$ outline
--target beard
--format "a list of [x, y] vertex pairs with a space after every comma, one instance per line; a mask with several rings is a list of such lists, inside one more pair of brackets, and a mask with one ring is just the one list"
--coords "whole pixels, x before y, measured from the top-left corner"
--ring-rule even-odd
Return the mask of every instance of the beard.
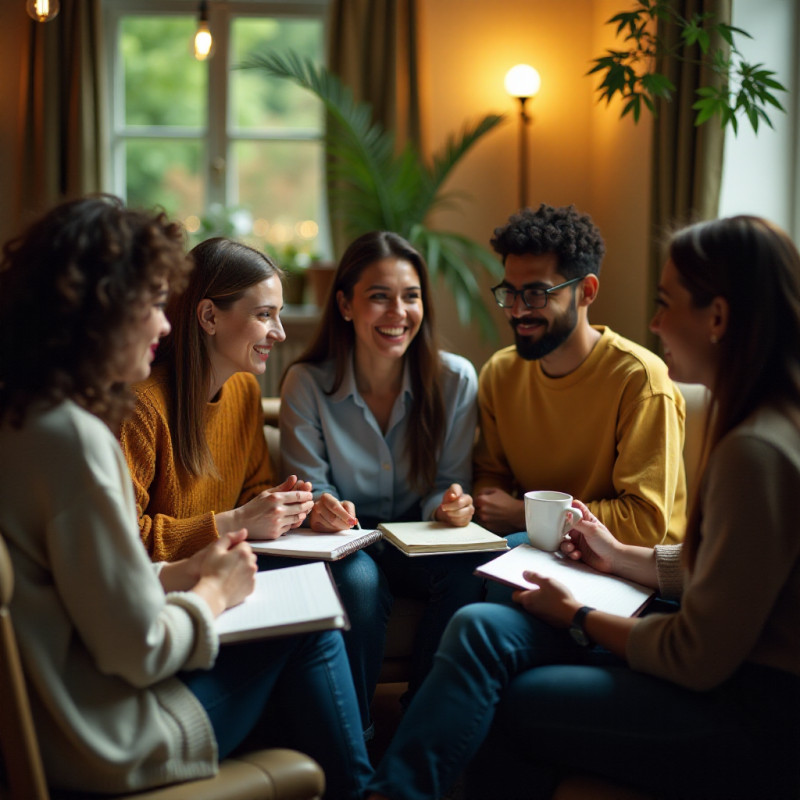
[[578, 316], [577, 305], [574, 295], [570, 306], [564, 313], [552, 320], [543, 334], [537, 340], [530, 336], [522, 336], [517, 331], [517, 325], [524, 322], [529, 322], [531, 318], [525, 319], [511, 319], [511, 325], [514, 331], [516, 349], [519, 356], [525, 360], [538, 360], [548, 355], [563, 344], [570, 336], [577, 326]]

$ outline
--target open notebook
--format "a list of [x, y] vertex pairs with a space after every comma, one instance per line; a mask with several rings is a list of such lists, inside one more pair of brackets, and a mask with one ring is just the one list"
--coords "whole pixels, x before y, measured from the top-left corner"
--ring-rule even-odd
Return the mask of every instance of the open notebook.
[[256, 573], [255, 590], [239, 605], [225, 611], [215, 621], [221, 644], [338, 628], [349, 629], [349, 621], [327, 567], [322, 561]]
[[492, 579], [513, 587], [529, 589], [535, 586], [522, 577], [523, 570], [531, 570], [559, 581], [566, 586], [580, 603], [610, 613], [622, 616], [635, 616], [655, 593], [652, 589], [635, 582], [600, 572], [581, 562], [575, 562], [558, 553], [542, 551], [527, 544], [521, 544], [508, 552], [482, 565], [475, 570], [475, 574]]
[[274, 540], [247, 540], [255, 553], [301, 558], [331, 560], [337, 560], [369, 545], [382, 538], [379, 530], [345, 530], [329, 533], [318, 533], [306, 528], [299, 528], [286, 533]]

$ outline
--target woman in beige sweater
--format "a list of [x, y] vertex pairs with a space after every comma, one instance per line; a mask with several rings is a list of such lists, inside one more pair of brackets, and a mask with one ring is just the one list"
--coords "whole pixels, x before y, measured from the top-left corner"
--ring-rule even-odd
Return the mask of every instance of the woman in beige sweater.
[[600, 570], [636, 580], [681, 601], [671, 609], [660, 602], [640, 619], [619, 617], [581, 606], [564, 586], [532, 572], [524, 576], [538, 587], [513, 595], [519, 607], [487, 603], [466, 607], [453, 618], [437, 654], [435, 667], [417, 695], [371, 783], [371, 800], [439, 797], [469, 762], [468, 798], [547, 798], [565, 770], [605, 777], [662, 798], [798, 798], [800, 788], [800, 537], [793, 509], [800, 494], [800, 255], [786, 233], [758, 217], [737, 217], [690, 227], [674, 235], [658, 291], [658, 308], [650, 327], [662, 340], [672, 379], [705, 384], [712, 392], [705, 472], [683, 545], [642, 548], [622, 544], [582, 505], [584, 517], [562, 547], [568, 558], [581, 559]]

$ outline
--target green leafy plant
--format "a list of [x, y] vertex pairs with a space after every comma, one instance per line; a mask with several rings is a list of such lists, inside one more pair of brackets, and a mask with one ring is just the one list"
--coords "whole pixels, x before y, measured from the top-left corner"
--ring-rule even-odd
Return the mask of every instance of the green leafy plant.
[[[607, 23], [617, 25], [617, 36], [622, 35], [627, 49], [607, 50], [605, 55], [593, 60], [594, 67], [586, 74], [600, 73], [603, 78], [596, 91], [609, 102], [617, 94], [624, 102], [621, 116], [631, 113], [638, 123], [643, 105], [655, 114], [657, 98], [670, 101], [676, 88], [670, 79], [656, 68], [667, 59], [697, 64], [705, 70], [710, 79], [697, 89], [695, 125], [701, 125], [717, 115], [722, 127], [731, 125], [734, 133], [738, 133], [738, 117], [743, 115], [756, 133], [761, 120], [772, 127], [767, 111], [770, 106], [783, 111], [783, 107], [773, 92], [786, 92], [785, 87], [775, 79], [775, 73], [760, 64], [751, 64], [745, 61], [735, 43], [736, 35], [752, 38], [745, 30], [717, 21], [713, 13], [697, 13], [687, 19], [674, 10], [669, 0], [638, 0], [633, 10], [616, 14]], [[666, 36], [659, 33], [658, 22], [677, 31], [674, 44], [669, 43]], [[697, 56], [685, 56], [688, 47]]]
[[352, 238], [372, 230], [391, 230], [405, 237], [423, 254], [433, 277], [440, 277], [452, 292], [460, 319], [464, 325], [476, 318], [484, 336], [494, 340], [497, 335], [495, 325], [481, 298], [484, 291], [479, 279], [486, 271], [493, 280], [503, 272], [493, 253], [468, 237], [449, 231], [434, 230], [426, 222], [431, 211], [457, 199], [456, 193], [443, 191], [442, 186], [456, 165], [474, 144], [503, 121], [503, 115], [488, 114], [449, 139], [428, 165], [413, 144], [407, 144], [399, 153], [395, 152], [395, 136], [373, 120], [369, 104], [355, 102], [352, 91], [327, 69], [297, 55], [289, 54], [250, 55], [239, 67], [246, 69], [260, 69], [272, 76], [288, 79], [317, 96], [325, 106], [329, 120], [326, 135], [327, 175], [333, 214], [342, 220], [347, 235]]

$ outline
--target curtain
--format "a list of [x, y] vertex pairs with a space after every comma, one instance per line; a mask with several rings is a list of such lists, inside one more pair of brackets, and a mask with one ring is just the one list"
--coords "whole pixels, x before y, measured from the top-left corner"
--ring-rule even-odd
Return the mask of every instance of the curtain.
[[[400, 149], [410, 140], [425, 153], [422, 114], [418, 36], [419, 12], [417, 0], [332, 0], [329, 12], [327, 63], [330, 70], [352, 89], [356, 101], [369, 103], [372, 108], [373, 119], [396, 136], [396, 148]], [[335, 253], [341, 254], [347, 243], [340, 225], [332, 214], [331, 227]]]
[[49, 23], [30, 22], [23, 56], [26, 62], [21, 89], [23, 135], [18, 204], [23, 219], [37, 214], [61, 200], [100, 190], [103, 183], [103, 161], [101, 151], [101, 96], [99, 58], [99, 0], [82, 0], [78, 2], [64, 2], [58, 16]]
[[[691, 106], [696, 100], [695, 90], [702, 82], [707, 84], [711, 78], [707, 71], [690, 62], [663, 59], [658, 69], [669, 77], [677, 88], [671, 102], [659, 101], [654, 126], [652, 177], [652, 240], [649, 275], [649, 296], [654, 297], [666, 255], [665, 238], [674, 226], [716, 217], [718, 210], [723, 158], [724, 131], [715, 117], [698, 127], [693, 124], [696, 113]], [[731, 0], [675, 0], [672, 7], [685, 18], [697, 13], [712, 13], [716, 21], [731, 24]], [[678, 39], [677, 31], [659, 22], [658, 33], [671, 45]], [[657, 337], [651, 334], [649, 346], [656, 351], [660, 347]], [[687, 58], [692, 56], [691, 51], [685, 51]]]

